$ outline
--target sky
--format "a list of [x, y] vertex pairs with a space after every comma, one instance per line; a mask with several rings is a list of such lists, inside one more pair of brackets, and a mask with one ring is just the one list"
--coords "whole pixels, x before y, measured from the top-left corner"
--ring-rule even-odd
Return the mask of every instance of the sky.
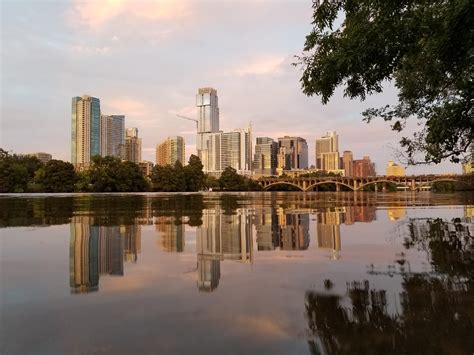
[[[311, 29], [311, 0], [279, 0], [267, 1], [245, 0], [156, 0], [142, 1], [138, 0], [50, 1], [0, 0], [1, 53], [0, 58], [0, 102], [1, 122], [0, 147], [18, 153], [41, 151], [51, 153], [55, 159], [70, 160], [71, 98], [85, 94], [100, 98], [102, 114], [122, 114], [126, 116], [126, 127], [138, 127], [143, 149], [143, 159], [154, 161], [155, 146], [168, 136], [179, 135], [185, 139], [187, 156], [195, 152], [195, 124], [175, 116], [179, 114], [196, 118], [195, 96], [199, 87], [213, 86], [218, 91], [221, 129], [225, 131], [252, 125], [253, 137], [266, 136], [276, 139], [284, 135], [301, 136], [308, 142], [310, 164], [314, 164], [315, 138], [325, 135], [326, 131], [335, 130], [339, 136], [339, 151], [352, 150], [356, 160], [368, 154], [376, 164], [377, 173], [383, 174], [388, 160], [395, 159], [402, 134], [391, 131], [388, 123], [381, 121], [363, 122], [361, 112], [366, 108], [396, 103], [397, 92], [392, 83], [387, 83], [383, 94], [372, 96], [363, 102], [343, 97], [342, 90], [337, 90], [328, 105], [322, 105], [319, 96], [307, 97], [301, 92], [301, 69], [292, 65], [295, 55], [301, 54], [305, 38]], [[407, 174], [461, 172], [461, 166], [446, 162], [438, 165], [408, 167]], [[407, 129], [406, 134], [417, 128], [415, 121]]]

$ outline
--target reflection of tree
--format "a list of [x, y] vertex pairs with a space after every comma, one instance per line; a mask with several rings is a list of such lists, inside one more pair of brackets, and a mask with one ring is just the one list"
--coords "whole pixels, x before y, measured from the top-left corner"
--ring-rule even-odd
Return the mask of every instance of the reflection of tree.
[[437, 219], [435, 220], [411, 220], [409, 229], [410, 233], [404, 243], [407, 248], [418, 248], [427, 251], [436, 276], [401, 272], [403, 291], [398, 295], [401, 308], [398, 312], [388, 312], [387, 291], [371, 288], [368, 281], [348, 283], [347, 288], [347, 298], [310, 291], [306, 293], [306, 310], [309, 330], [313, 337], [308, 341], [310, 350], [314, 354], [471, 354], [474, 348], [474, 292], [472, 251], [474, 243], [467, 227], [456, 220], [450, 223]]

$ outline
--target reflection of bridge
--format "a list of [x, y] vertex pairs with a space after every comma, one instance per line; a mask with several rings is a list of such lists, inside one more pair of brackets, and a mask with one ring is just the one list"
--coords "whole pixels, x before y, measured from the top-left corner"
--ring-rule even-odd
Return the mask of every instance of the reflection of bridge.
[[394, 176], [355, 177], [334, 176], [312, 177], [267, 177], [257, 180], [263, 187], [266, 190], [278, 185], [289, 185], [297, 188], [302, 191], [311, 191], [321, 185], [333, 184], [338, 192], [342, 185], [353, 191], [359, 191], [370, 185], [374, 185], [377, 192], [378, 185], [381, 185], [384, 192], [387, 184], [393, 184], [412, 191], [430, 189], [433, 183], [439, 181], [448, 181], [452, 182], [457, 181], [458, 175], [423, 175], [421, 176], [404, 176], [400, 177]]

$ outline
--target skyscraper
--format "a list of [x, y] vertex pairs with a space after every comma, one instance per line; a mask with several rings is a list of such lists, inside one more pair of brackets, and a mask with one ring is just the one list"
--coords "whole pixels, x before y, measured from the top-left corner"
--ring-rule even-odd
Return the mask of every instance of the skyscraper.
[[71, 163], [77, 168], [89, 165], [92, 156], [101, 154], [100, 145], [100, 99], [85, 95], [81, 97], [72, 97], [72, 104], [71, 137]]
[[185, 148], [184, 139], [179, 136], [172, 136], [174, 137], [169, 137], [164, 141], [156, 146], [156, 164], [161, 166], [168, 165], [174, 165], [178, 160], [183, 166], [185, 162]]
[[250, 174], [252, 166], [252, 151], [251, 128], [245, 129], [239, 129], [229, 132], [223, 132], [219, 130], [219, 112], [217, 92], [214, 88], [199, 88], [196, 98], [196, 102], [199, 117], [198, 124], [197, 140], [196, 145], [198, 156], [201, 160], [204, 172], [218, 177], [223, 170], [229, 166], [235, 169], [242, 174]]
[[342, 166], [343, 164], [342, 168], [344, 169], [344, 175], [347, 176], [353, 176], [353, 155], [352, 151], [344, 151], [343, 153]]
[[138, 138], [138, 128], [126, 128], [126, 135], [124, 144], [121, 145], [121, 156], [122, 160], [130, 161], [136, 163], [141, 162], [142, 154], [141, 155], [142, 145], [141, 138]]
[[276, 174], [277, 162], [278, 144], [272, 138], [264, 137], [257, 137], [256, 142], [254, 158], [253, 163], [253, 171], [255, 175], [267, 176]]
[[300, 137], [292, 137], [286, 136], [284, 137], [278, 138], [278, 168], [281, 172], [283, 170], [304, 169], [308, 167], [308, 148], [306, 140]]
[[[338, 137], [335, 131], [327, 132], [326, 136], [316, 139], [315, 146], [316, 168], [322, 170], [335, 170], [339, 169]], [[327, 154], [328, 153], [338, 153], [336, 154]], [[326, 166], [324, 165], [326, 162]]]
[[120, 157], [120, 147], [124, 143], [125, 127], [124, 129], [125, 121], [125, 116], [121, 115], [101, 115], [100, 124], [101, 156], [109, 156]]
[[240, 173], [249, 175], [251, 173], [252, 157], [251, 131], [250, 127], [247, 129], [237, 129], [233, 131], [221, 133], [220, 155], [221, 165], [221, 170], [223, 170], [227, 167], [232, 167]]
[[212, 168], [215, 163], [210, 161], [209, 154], [210, 147], [209, 146], [211, 137], [209, 136], [213, 133], [219, 132], [219, 112], [217, 90], [213, 88], [208, 87], [204, 88], [199, 88], [196, 97], [196, 105], [198, 109], [198, 129], [196, 143], [196, 147], [198, 155], [203, 165], [205, 173], [214, 170]]

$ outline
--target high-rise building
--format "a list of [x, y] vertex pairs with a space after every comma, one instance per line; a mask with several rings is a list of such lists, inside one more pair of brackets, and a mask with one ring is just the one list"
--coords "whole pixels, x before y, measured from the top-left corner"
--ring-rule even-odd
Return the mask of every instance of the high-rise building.
[[207, 87], [205, 88], [199, 88], [196, 97], [196, 105], [198, 109], [198, 128], [196, 144], [197, 153], [203, 165], [205, 173], [211, 171], [211, 164], [208, 157], [209, 151], [209, 144], [210, 134], [213, 133], [219, 132], [219, 112], [217, 90], [213, 88]]
[[185, 148], [184, 139], [179, 136], [168, 137], [168, 138], [156, 146], [156, 164], [161, 166], [168, 165], [174, 165], [178, 160], [183, 166], [185, 161]]
[[196, 145], [198, 156], [201, 160], [204, 172], [218, 177], [224, 169], [229, 166], [235, 169], [241, 174], [250, 174], [252, 166], [252, 151], [251, 128], [245, 129], [239, 129], [229, 132], [223, 132], [219, 130], [219, 112], [217, 90], [208, 87], [198, 89], [198, 93], [196, 97], [196, 103], [198, 110], [198, 128]]
[[386, 171], [386, 175], [389, 176], [405, 176], [405, 168], [395, 163], [393, 162], [395, 161], [388, 161]]
[[354, 173], [353, 168], [353, 155], [352, 151], [345, 151], [343, 152], [342, 163], [342, 167], [344, 170], [344, 175], [347, 176], [353, 176]]
[[183, 252], [185, 244], [185, 240], [184, 236], [185, 232], [185, 224], [182, 223], [181, 220], [175, 217], [165, 216], [160, 216], [155, 219], [156, 230], [160, 233], [161, 243], [161, 247], [163, 251], [170, 252]]
[[292, 137], [286, 136], [284, 137], [278, 138], [278, 168], [281, 173], [284, 170], [304, 169], [308, 168], [308, 148], [306, 140], [300, 137]]
[[[335, 131], [327, 132], [326, 136], [316, 139], [315, 144], [315, 148], [316, 168], [320, 170], [339, 170], [339, 159], [338, 140], [338, 136]], [[330, 154], [325, 157], [324, 154], [328, 153], [337, 153], [335, 154]], [[327, 164], [325, 167], [325, 163]]]
[[100, 155], [100, 99], [85, 95], [81, 97], [72, 97], [72, 104], [71, 139], [71, 162], [76, 168], [85, 167], [90, 163], [92, 155]]
[[221, 161], [221, 170], [223, 170], [227, 167], [233, 167], [238, 173], [247, 175], [251, 174], [252, 156], [251, 127], [247, 129], [236, 129], [230, 132], [223, 132], [221, 135], [220, 153]]
[[120, 158], [121, 154], [120, 150], [123, 143], [124, 145], [125, 127], [124, 129], [125, 121], [125, 116], [121, 115], [101, 115], [100, 122], [100, 134], [101, 156], [112, 156]]
[[359, 160], [354, 160], [353, 165], [354, 176], [357, 177], [365, 177], [374, 176], [376, 175], [375, 170], [375, 164], [371, 162], [370, 157], [368, 156], [364, 156], [363, 159]]
[[334, 207], [336, 208], [327, 208], [326, 211], [320, 212], [317, 215], [317, 227], [318, 247], [321, 249], [327, 249], [331, 250], [335, 253], [333, 258], [338, 258], [337, 254], [341, 249], [341, 242], [340, 225], [344, 215], [344, 210], [340, 208]]
[[278, 161], [277, 159], [278, 147], [278, 143], [271, 138], [265, 137], [257, 137], [256, 142], [253, 164], [253, 173], [258, 176], [266, 176], [275, 175]]
[[142, 161], [142, 145], [141, 138], [138, 138], [138, 128], [126, 128], [126, 135], [124, 144], [121, 145], [121, 156], [122, 160], [138, 163]]
[[43, 163], [47, 163], [48, 161], [52, 160], [52, 155], [48, 153], [42, 152], [37, 152], [28, 154], [30, 156], [36, 157], [37, 159]]

